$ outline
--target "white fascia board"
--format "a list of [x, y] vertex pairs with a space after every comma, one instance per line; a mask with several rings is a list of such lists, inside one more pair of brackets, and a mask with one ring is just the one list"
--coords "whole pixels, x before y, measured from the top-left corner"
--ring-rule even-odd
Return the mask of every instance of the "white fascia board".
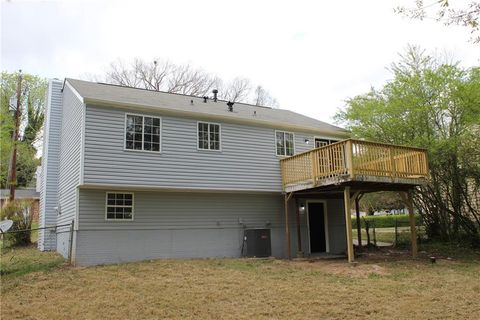
[[68, 81], [67, 79], [65, 82], [65, 86], [67, 86], [74, 94], [79, 100], [80, 101], [84, 104], [85, 104], [84, 97], [82, 97], [79, 93]]

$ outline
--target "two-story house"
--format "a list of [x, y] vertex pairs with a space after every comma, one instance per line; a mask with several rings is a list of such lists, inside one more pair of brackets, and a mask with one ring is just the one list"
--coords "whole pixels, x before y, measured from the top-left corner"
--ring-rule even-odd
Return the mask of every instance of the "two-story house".
[[427, 174], [425, 150], [351, 140], [346, 130], [290, 111], [218, 100], [214, 97], [196, 97], [69, 79], [62, 81], [54, 80], [49, 83], [46, 111], [40, 199], [40, 227], [58, 226], [40, 231], [38, 245], [41, 250], [55, 250], [81, 266], [158, 258], [263, 256], [288, 257], [298, 251], [306, 255], [321, 253], [348, 253], [349, 262], [353, 260], [350, 208], [351, 197], [364, 192], [381, 189], [407, 191], [424, 180]]
[[[279, 160], [331, 142], [348, 138], [348, 131], [290, 111], [237, 103], [228, 106], [226, 101], [103, 84], [70, 79], [64, 81], [52, 80], [49, 85], [46, 114], [40, 226], [61, 225], [55, 232], [41, 231], [38, 246], [42, 250], [56, 250], [65, 256], [71, 252], [75, 264], [86, 265], [167, 257], [238, 257], [245, 253], [245, 229], [261, 228], [270, 230], [271, 255], [285, 257], [284, 203]], [[329, 199], [311, 206], [310, 210], [322, 211], [323, 240], [318, 250], [338, 253], [345, 252], [345, 232], [341, 199]], [[308, 236], [306, 215], [302, 215], [304, 236]], [[70, 235], [68, 224], [74, 221], [74, 233]], [[305, 252], [310, 252], [309, 241], [304, 239]]]

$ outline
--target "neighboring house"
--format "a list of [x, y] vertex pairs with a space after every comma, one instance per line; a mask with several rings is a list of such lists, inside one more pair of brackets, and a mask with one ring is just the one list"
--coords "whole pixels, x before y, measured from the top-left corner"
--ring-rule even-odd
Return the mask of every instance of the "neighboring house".
[[330, 144], [350, 137], [346, 130], [290, 111], [237, 103], [233, 104], [213, 98], [196, 97], [69, 79], [62, 81], [54, 80], [49, 83], [46, 111], [42, 168], [40, 227], [58, 226], [39, 233], [39, 249], [55, 250], [79, 265], [90, 265], [159, 258], [216, 257], [239, 257], [243, 255], [290, 257], [292, 249], [305, 254], [329, 253], [342, 254], [348, 250], [349, 261], [354, 261], [349, 208], [350, 197], [371, 188], [392, 187], [394, 183], [402, 184], [400, 190], [405, 191], [426, 176], [426, 155], [424, 150], [350, 140]]
[[[34, 188], [26, 188], [22, 189], [15, 189], [15, 199], [22, 200], [27, 200], [32, 202], [31, 207], [30, 207], [33, 220], [37, 222], [39, 214], [39, 201], [40, 195], [38, 191]], [[10, 189], [0, 189], [0, 208], [2, 208], [5, 203], [9, 200], [10, 193]]]

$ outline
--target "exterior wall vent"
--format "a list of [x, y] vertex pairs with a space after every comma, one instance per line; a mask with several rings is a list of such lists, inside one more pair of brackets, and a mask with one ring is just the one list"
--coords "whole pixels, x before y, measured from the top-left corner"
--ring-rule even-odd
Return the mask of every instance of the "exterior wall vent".
[[234, 102], [229, 101], [227, 102], [228, 110], [229, 112], [233, 112], [233, 108]]

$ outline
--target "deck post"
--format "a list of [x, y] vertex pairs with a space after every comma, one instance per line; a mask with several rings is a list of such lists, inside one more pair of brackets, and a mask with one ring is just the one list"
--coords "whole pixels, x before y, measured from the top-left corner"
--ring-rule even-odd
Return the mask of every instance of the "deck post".
[[288, 203], [293, 193], [292, 192], [290, 193], [285, 193], [285, 227], [287, 250], [287, 258], [290, 259], [291, 259], [291, 242], [290, 237], [289, 218], [288, 207]]
[[301, 222], [300, 215], [299, 202], [297, 198], [295, 200], [296, 210], [297, 228], [297, 237], [298, 251], [298, 255], [303, 256], [302, 246], [301, 231]]
[[408, 209], [409, 215], [409, 219], [411, 235], [411, 243], [412, 257], [416, 259], [418, 252], [417, 240], [416, 227], [415, 218], [413, 210], [413, 201], [412, 192], [411, 190], [407, 192], [406, 193], [406, 204]]
[[355, 202], [356, 220], [357, 233], [358, 247], [359, 251], [362, 250], [362, 242], [361, 229], [360, 212], [359, 203], [361, 196], [362, 195], [360, 195], [355, 198]]
[[351, 139], [350, 139], [346, 141], [345, 152], [346, 165], [348, 173], [352, 179], [354, 175], [353, 160], [353, 144]]
[[354, 253], [353, 246], [352, 231], [351, 210], [351, 208], [350, 187], [346, 186], [344, 190], [344, 204], [345, 214], [346, 230], [347, 246], [348, 262], [350, 263], [354, 261]]

